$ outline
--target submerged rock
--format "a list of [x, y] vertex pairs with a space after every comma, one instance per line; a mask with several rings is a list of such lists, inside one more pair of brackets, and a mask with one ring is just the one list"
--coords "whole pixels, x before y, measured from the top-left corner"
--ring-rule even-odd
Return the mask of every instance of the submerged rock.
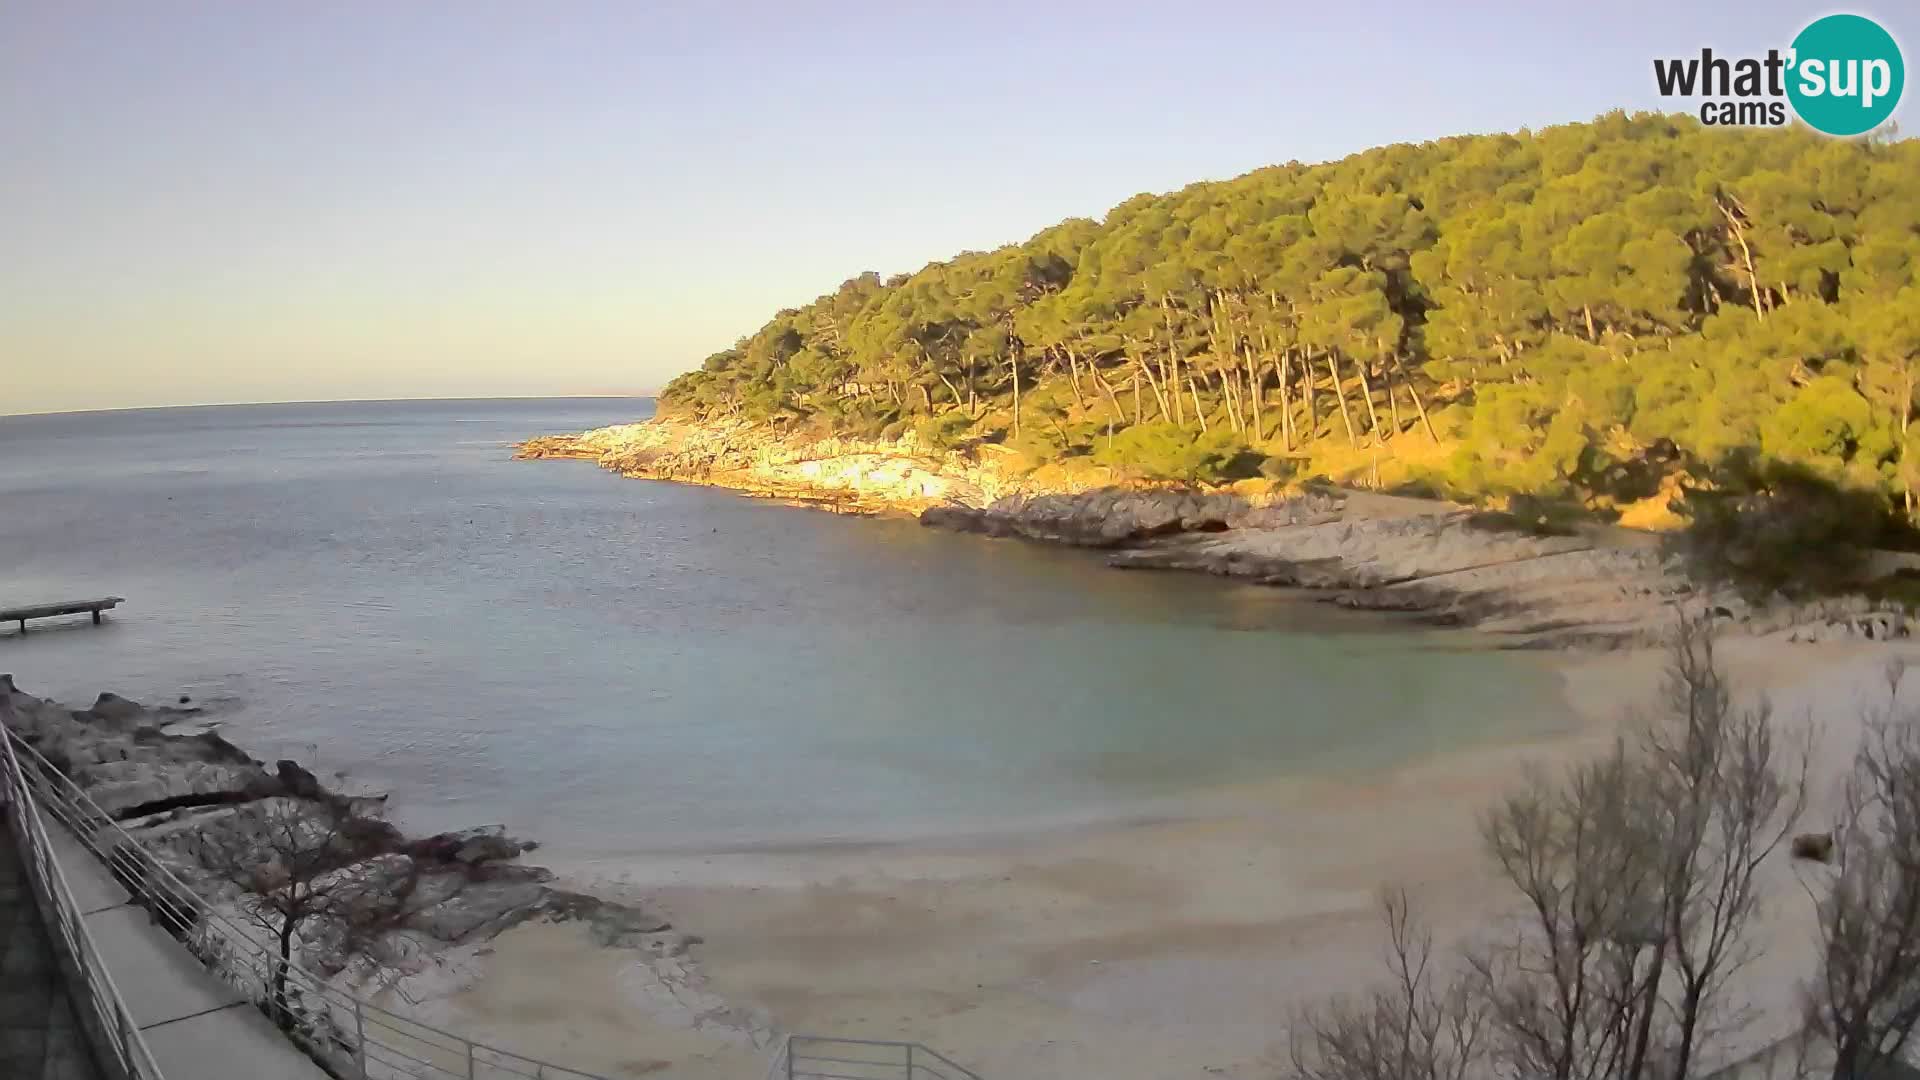
[[414, 856], [444, 862], [457, 862], [471, 866], [486, 862], [512, 859], [539, 846], [535, 842], [518, 840], [506, 834], [503, 826], [487, 826], [439, 834], [408, 843], [407, 851]]
[[1314, 493], [1278, 502], [1258, 502], [1237, 493], [1106, 487], [1079, 492], [1005, 496], [981, 509], [955, 504], [931, 508], [920, 515], [923, 526], [1095, 548], [1113, 548], [1177, 534], [1277, 527], [1337, 517], [1339, 500]]

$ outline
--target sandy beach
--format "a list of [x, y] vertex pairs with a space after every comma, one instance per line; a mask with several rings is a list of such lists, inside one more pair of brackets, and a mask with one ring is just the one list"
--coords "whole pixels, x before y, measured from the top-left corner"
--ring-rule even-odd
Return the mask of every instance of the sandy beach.
[[[1656, 692], [1664, 656], [1648, 650], [1554, 658], [1564, 682], [1568, 726], [1560, 737], [1436, 757], [1386, 773], [1331, 781], [1285, 780], [1223, 792], [1219, 808], [1195, 820], [1135, 824], [1000, 841], [842, 850], [672, 856], [573, 869], [574, 884], [663, 906], [681, 929], [705, 939], [682, 958], [597, 948], [577, 926], [534, 924], [500, 936], [464, 989], [429, 1004], [435, 1012], [513, 1045], [623, 1077], [658, 1072], [695, 1079], [752, 1076], [776, 1030], [923, 1041], [989, 1077], [1096, 1075], [1129, 1078], [1273, 1076], [1284, 1059], [1288, 1019], [1298, 1006], [1365, 985], [1381, 970], [1376, 894], [1385, 885], [1406, 886], [1443, 945], [1489, 927], [1507, 899], [1479, 853], [1475, 817], [1531, 764], [1552, 767], [1603, 746]], [[1858, 737], [1860, 704], [1884, 699], [1884, 667], [1891, 656], [1920, 656], [1920, 647], [1863, 644], [1805, 645], [1764, 638], [1723, 641], [1722, 660], [1745, 694], [1767, 694], [1783, 723], [1816, 726], [1814, 803], [1801, 828], [1825, 828], [1834, 780]], [[1757, 1045], [1794, 1004], [1796, 981], [1811, 958], [1807, 898], [1782, 852], [1769, 878], [1763, 954], [1744, 979], [1763, 1017], [1723, 1040], [1723, 1058]]]

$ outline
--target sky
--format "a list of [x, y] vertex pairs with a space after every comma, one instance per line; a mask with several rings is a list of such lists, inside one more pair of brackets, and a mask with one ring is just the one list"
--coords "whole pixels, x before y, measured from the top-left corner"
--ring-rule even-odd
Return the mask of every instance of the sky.
[[1920, 10], [1908, 0], [1845, 7], [1783, 2], [1215, 2], [727, 3], [449, 2], [181, 3], [8, 0], [0, 5], [0, 414], [216, 402], [644, 392], [855, 273], [908, 271], [957, 252], [1014, 242], [1069, 215], [1097, 216], [1122, 199], [1290, 160], [1322, 161], [1385, 143], [1588, 119], [1611, 108], [1658, 108], [1653, 57], [1765, 53], [1819, 14], [1845, 9], [1879, 19], [1916, 61]]

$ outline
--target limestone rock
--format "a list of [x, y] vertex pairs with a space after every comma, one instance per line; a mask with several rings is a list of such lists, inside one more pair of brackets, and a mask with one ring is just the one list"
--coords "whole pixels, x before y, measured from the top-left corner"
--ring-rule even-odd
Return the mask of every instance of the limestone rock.
[[922, 446], [910, 433], [894, 439], [818, 438], [773, 425], [721, 420], [699, 425], [660, 417], [649, 421], [529, 440], [517, 447], [518, 458], [585, 458], [624, 476], [699, 483], [860, 512], [916, 512], [954, 502], [974, 507], [1033, 487], [1024, 470], [1013, 465], [1009, 453], [996, 446], [975, 446], [949, 450]]
[[[149, 707], [106, 693], [88, 710], [74, 711], [20, 692], [8, 676], [0, 676], [0, 722], [48, 759], [209, 903], [237, 911], [250, 906], [247, 889], [269, 889], [279, 862], [264, 848], [249, 862], [244, 849], [260, 835], [255, 814], [324, 802], [328, 814], [346, 814], [337, 849], [344, 864], [315, 880], [344, 902], [341, 909], [308, 919], [299, 936], [302, 961], [330, 977], [362, 960], [389, 968], [424, 970], [438, 950], [479, 941], [530, 918], [588, 919], [599, 938], [611, 944], [684, 951], [684, 943], [657, 937], [671, 926], [649, 911], [551, 887], [551, 872], [511, 861], [534, 846], [492, 826], [411, 839], [377, 816], [381, 800], [335, 793], [297, 762], [280, 760], [271, 771], [216, 734], [171, 735], [163, 731], [180, 710]], [[249, 873], [232, 874], [227, 854], [237, 848]]]

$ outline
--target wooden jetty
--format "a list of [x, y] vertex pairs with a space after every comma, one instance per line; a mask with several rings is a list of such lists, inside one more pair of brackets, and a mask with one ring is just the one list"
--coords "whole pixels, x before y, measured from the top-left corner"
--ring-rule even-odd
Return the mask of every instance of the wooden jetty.
[[102, 623], [102, 612], [115, 607], [125, 600], [120, 597], [106, 597], [96, 599], [68, 601], [11, 608], [0, 608], [0, 623], [11, 621], [18, 623], [20, 634], [27, 632], [27, 620], [90, 612], [95, 625]]

